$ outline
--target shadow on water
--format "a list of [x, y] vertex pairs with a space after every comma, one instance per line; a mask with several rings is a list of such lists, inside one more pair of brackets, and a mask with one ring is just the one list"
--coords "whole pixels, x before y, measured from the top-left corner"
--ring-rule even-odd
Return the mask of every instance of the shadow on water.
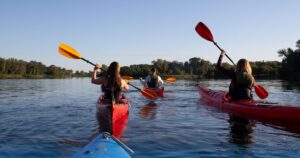
[[141, 109], [139, 112], [139, 116], [143, 119], [150, 120], [154, 120], [156, 118], [156, 114], [157, 104], [153, 101], [151, 101], [143, 107]]
[[249, 145], [253, 143], [252, 138], [253, 128], [255, 125], [254, 121], [251, 121], [245, 118], [240, 117], [232, 115], [230, 115], [228, 121], [230, 125], [230, 137], [229, 142], [232, 143], [240, 145]]
[[281, 81], [282, 88], [285, 90], [294, 91], [292, 90], [300, 91], [300, 83], [298, 82], [284, 81], [282, 83]]
[[[113, 122], [112, 119], [112, 110], [111, 106], [107, 105], [101, 105], [101, 108], [97, 107], [96, 116], [97, 121], [98, 123], [98, 127], [96, 131], [93, 135], [88, 138], [89, 142], [99, 135], [100, 133], [107, 132], [111, 133], [114, 136], [119, 139], [124, 140], [120, 137], [122, 137], [123, 132], [126, 128], [128, 123], [129, 113], [127, 113], [119, 118]], [[65, 156], [70, 157], [73, 153], [74, 155], [74, 151], [69, 151], [67, 147], [67, 146], [71, 146], [77, 148], [82, 148], [87, 144], [85, 143], [81, 143], [74, 140], [69, 140], [65, 139], [65, 140], [58, 141], [57, 143], [60, 147], [61, 151]]]
[[98, 122], [99, 128], [98, 133], [108, 132], [115, 136], [117, 138], [121, 138], [123, 131], [126, 129], [128, 121], [129, 115], [129, 113], [126, 114], [122, 116], [115, 121], [113, 123], [112, 118], [112, 110], [111, 106], [107, 105], [103, 105], [103, 106], [97, 108], [96, 117]]

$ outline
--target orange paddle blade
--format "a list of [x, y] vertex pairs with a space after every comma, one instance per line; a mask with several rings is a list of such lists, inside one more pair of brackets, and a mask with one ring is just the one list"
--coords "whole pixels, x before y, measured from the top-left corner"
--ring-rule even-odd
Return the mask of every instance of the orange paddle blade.
[[146, 98], [151, 99], [155, 99], [156, 97], [156, 93], [150, 90], [146, 89], [144, 90], [140, 90], [140, 91]]
[[133, 77], [129, 76], [122, 76], [123, 79], [129, 81], [133, 80]]
[[59, 50], [58, 48], [59, 53], [68, 58], [75, 59], [81, 59], [81, 56], [76, 50], [69, 46], [63, 43], [62, 42], [59, 46]]
[[264, 99], [268, 97], [268, 92], [261, 86], [257, 84], [255, 84], [254, 88], [256, 93], [259, 98]]
[[176, 78], [174, 77], [170, 77], [166, 79], [167, 82], [172, 83], [176, 81]]

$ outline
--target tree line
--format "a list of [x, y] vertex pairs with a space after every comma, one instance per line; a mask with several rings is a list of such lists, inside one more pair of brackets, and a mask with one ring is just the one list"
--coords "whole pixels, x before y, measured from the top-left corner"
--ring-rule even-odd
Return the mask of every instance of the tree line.
[[[121, 75], [127, 75], [132, 76], [136, 78], [140, 77], [144, 77], [148, 74], [151, 67], [155, 67], [159, 75], [166, 76], [174, 76], [179, 78], [192, 79], [212, 79], [229, 78], [223, 74], [216, 69], [216, 63], [212, 63], [209, 61], [202, 59], [198, 57], [194, 57], [185, 62], [173, 61], [172, 62], [161, 59], [154, 60], [151, 65], [145, 64], [125, 66], [121, 67]], [[259, 61], [255, 62], [251, 62], [252, 69], [254, 74], [255, 78], [266, 79], [273, 79], [280, 78], [281, 63], [277, 61]], [[234, 69], [234, 67], [228, 63], [223, 63], [223, 66], [229, 69]]]
[[[129, 75], [137, 78], [140, 77], [144, 77], [148, 74], [151, 67], [155, 67], [160, 75], [165, 76], [172, 76], [176, 75], [183, 78], [206, 79], [210, 79], [229, 78], [223, 74], [216, 69], [216, 63], [212, 63], [204, 59], [198, 57], [194, 57], [185, 62], [173, 61], [168, 61], [161, 59], [154, 60], [151, 65], [144, 64], [125, 66], [121, 68], [121, 75]], [[280, 50], [276, 53], [282, 58], [282, 62], [276, 61], [260, 61], [250, 62], [252, 69], [253, 74], [256, 79], [285, 79], [295, 81], [300, 81], [300, 39], [296, 43], [297, 50], [294, 50], [290, 48]], [[233, 69], [235, 68], [229, 63], [223, 63], [224, 68]]]
[[[190, 79], [209, 79], [228, 78], [225, 76], [216, 69], [216, 63], [212, 63], [206, 60], [199, 57], [193, 57], [188, 60], [183, 62], [175, 61], [169, 61], [161, 59], [154, 60], [151, 64], [137, 64], [126, 66], [121, 67], [121, 75], [125, 75], [132, 76], [135, 78], [144, 77], [148, 74], [151, 67], [155, 67], [157, 70], [159, 75], [164, 76], [174, 76], [179, 78]], [[284, 79], [291, 80], [300, 81], [300, 39], [296, 43], [297, 50], [294, 50], [290, 48], [280, 50], [276, 53], [282, 58], [282, 62], [276, 61], [260, 61], [250, 62], [252, 67], [253, 75], [258, 79]], [[40, 75], [46, 77], [85, 77], [90, 76], [91, 72], [77, 71], [73, 73], [73, 71], [62, 68], [52, 65], [46, 66], [40, 62], [34, 61], [27, 62], [22, 60], [18, 60], [13, 58], [5, 59], [0, 57], [0, 76], [10, 75], [33, 76]], [[223, 66], [229, 69], [235, 69], [232, 65], [228, 63], [223, 63]], [[102, 69], [107, 69], [107, 65], [102, 65]]]
[[27, 61], [20, 60], [13, 58], [3, 59], [5, 58], [0, 58], [0, 78], [60, 78], [76, 76], [89, 76], [89, 74], [85, 72], [81, 71], [76, 71], [74, 74], [72, 70], [68, 70], [54, 65], [47, 66], [40, 62], [34, 61], [27, 62]]
[[282, 68], [280, 72], [282, 76], [282, 78], [289, 80], [300, 81], [300, 41], [299, 39], [296, 43], [296, 45], [297, 49], [294, 50], [290, 48], [284, 49], [282, 49], [278, 51], [278, 55], [283, 58], [282, 59], [281, 66]]

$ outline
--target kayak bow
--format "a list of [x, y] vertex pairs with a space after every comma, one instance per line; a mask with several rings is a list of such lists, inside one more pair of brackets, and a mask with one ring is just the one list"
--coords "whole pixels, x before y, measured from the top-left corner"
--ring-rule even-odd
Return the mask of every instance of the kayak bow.
[[130, 152], [134, 152], [122, 143], [109, 133], [108, 132], [104, 132], [98, 136], [88, 144], [82, 149], [71, 157], [74, 158], [128, 158], [132, 157], [127, 153]]

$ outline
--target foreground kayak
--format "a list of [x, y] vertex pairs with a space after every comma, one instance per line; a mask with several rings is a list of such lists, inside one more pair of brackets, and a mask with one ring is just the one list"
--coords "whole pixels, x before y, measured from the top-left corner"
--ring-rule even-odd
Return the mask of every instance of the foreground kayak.
[[152, 92], [154, 92], [156, 96], [161, 97], [163, 97], [164, 91], [164, 87], [160, 87], [162, 88], [147, 88], [143, 89], [147, 92], [150, 92], [152, 95]]
[[263, 122], [275, 124], [280, 122], [280, 125], [285, 124], [289, 124], [289, 125], [293, 124], [299, 126], [300, 122], [300, 107], [291, 106], [287, 105], [279, 105], [275, 103], [266, 103], [258, 101], [252, 100], [229, 101], [226, 96], [226, 92], [222, 91], [216, 91], [206, 88], [202, 86], [198, 86], [198, 90], [204, 101], [209, 105], [217, 107], [234, 115], [239, 116], [246, 117], [246, 118], [259, 120]]
[[82, 149], [71, 157], [74, 158], [128, 158], [132, 157], [127, 153], [130, 152], [134, 152], [126, 146], [113, 136], [106, 132], [104, 132], [98, 136]]
[[[111, 109], [111, 104], [112, 104], [110, 100], [104, 99], [103, 96], [100, 96], [97, 102], [97, 113], [102, 113], [106, 115], [108, 117], [112, 117], [107, 119], [113, 120], [112, 121], [112, 123], [119, 119], [123, 116], [127, 114], [129, 110], [129, 105], [128, 99], [124, 98], [125, 99], [120, 99], [118, 103], [114, 103], [112, 106], [112, 112]], [[110, 113], [112, 114], [112, 116], [107, 114]]]

